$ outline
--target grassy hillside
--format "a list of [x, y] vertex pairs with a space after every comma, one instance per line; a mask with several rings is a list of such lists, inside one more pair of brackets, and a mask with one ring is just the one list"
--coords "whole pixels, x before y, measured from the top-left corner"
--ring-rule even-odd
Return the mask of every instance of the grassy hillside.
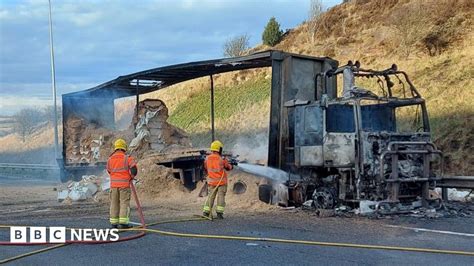
[[[270, 95], [270, 79], [265, 80], [262, 76], [259, 78], [244, 82], [235, 86], [215, 86], [215, 119], [218, 121], [224, 121], [228, 120], [235, 124], [241, 122], [231, 119], [246, 113], [255, 106], [264, 106]], [[210, 118], [210, 91], [206, 90], [193, 95], [177, 105], [171, 115], [169, 121], [187, 131], [192, 132], [205, 131], [209, 128]]]

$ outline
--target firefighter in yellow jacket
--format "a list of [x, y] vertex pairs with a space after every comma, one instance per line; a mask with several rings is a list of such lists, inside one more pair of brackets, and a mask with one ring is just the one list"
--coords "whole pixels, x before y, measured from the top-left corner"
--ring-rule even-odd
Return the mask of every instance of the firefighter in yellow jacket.
[[120, 229], [129, 228], [129, 222], [130, 204], [131, 192], [130, 183], [137, 174], [137, 168], [136, 163], [133, 157], [126, 154], [127, 148], [127, 143], [122, 139], [117, 139], [114, 144], [114, 151], [110, 156], [107, 163], [107, 171], [110, 176], [110, 222], [113, 228], [118, 228]]
[[217, 141], [212, 142], [210, 149], [212, 153], [205, 158], [204, 166], [207, 171], [208, 176], [207, 179], [209, 196], [208, 197], [203, 208], [203, 215], [207, 217], [212, 215], [211, 211], [214, 204], [214, 201], [217, 194], [217, 202], [216, 211], [218, 219], [223, 219], [224, 210], [225, 206], [225, 197], [227, 190], [227, 175], [226, 170], [228, 171], [233, 169], [232, 165], [230, 164], [228, 160], [222, 157], [223, 144], [219, 141], [215, 140]]

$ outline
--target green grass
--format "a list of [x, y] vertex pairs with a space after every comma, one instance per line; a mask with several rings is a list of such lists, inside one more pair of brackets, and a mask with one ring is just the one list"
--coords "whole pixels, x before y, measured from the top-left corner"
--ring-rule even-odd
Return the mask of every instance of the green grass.
[[[268, 100], [270, 96], [270, 79], [265, 79], [261, 77], [256, 78], [234, 86], [216, 86], [214, 95], [215, 101], [215, 117], [216, 121], [225, 121], [231, 118], [234, 114], [243, 112], [251, 106]], [[200, 90], [183, 101], [179, 103], [170, 115], [169, 122], [185, 130], [190, 133], [201, 131], [210, 123], [210, 90]]]

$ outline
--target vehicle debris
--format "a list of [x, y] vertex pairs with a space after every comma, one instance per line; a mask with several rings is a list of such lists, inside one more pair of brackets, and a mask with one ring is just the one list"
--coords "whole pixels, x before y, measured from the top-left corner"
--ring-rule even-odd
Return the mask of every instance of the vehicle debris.
[[57, 199], [60, 202], [65, 202], [72, 201], [72, 202], [85, 200], [90, 199], [94, 197], [98, 191], [102, 191], [107, 192], [110, 188], [110, 179], [106, 176], [100, 177], [93, 175], [84, 175], [81, 181], [73, 182], [68, 183], [65, 189], [58, 190], [58, 194]]
[[[454, 188], [448, 188], [448, 200], [461, 201], [465, 202], [474, 201], [474, 194], [473, 190], [461, 190]], [[441, 189], [438, 188], [436, 191], [438, 192], [436, 193], [441, 193]]]

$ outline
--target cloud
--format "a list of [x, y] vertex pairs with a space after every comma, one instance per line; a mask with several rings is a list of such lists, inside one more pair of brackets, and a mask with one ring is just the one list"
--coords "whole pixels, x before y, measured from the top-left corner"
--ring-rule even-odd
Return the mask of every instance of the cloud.
[[[275, 16], [284, 29], [296, 26], [306, 18], [309, 0], [296, 1], [292, 0], [242, 0], [238, 1], [204, 0], [142, 0], [138, 1], [112, 0], [91, 1], [52, 0], [56, 69], [58, 88], [61, 93], [88, 88], [86, 84], [91, 87], [125, 74], [171, 64], [222, 57], [222, 45], [229, 37], [246, 33], [251, 36], [250, 42], [252, 46], [261, 42], [261, 33], [270, 16]], [[0, 1], [0, 97], [8, 93], [26, 97], [30, 95], [49, 95], [50, 91], [43, 85], [50, 83], [50, 68], [48, 14], [48, 1], [42, 0]]]
[[102, 14], [102, 12], [96, 11], [94, 12], [92, 12], [84, 13], [69, 17], [69, 18], [75, 25], [79, 27], [83, 27], [92, 25], [96, 24], [99, 20]]
[[[11, 115], [23, 108], [32, 107], [41, 107], [53, 104], [52, 95], [52, 88], [51, 83], [14, 83], [10, 84], [6, 83], [0, 83], [0, 88], [3, 88], [0, 92], [0, 115]], [[88, 89], [99, 84], [96, 83], [65, 83], [61, 82], [56, 84], [56, 88], [58, 93], [57, 103], [61, 106], [61, 94], [82, 90]]]
[[32, 108], [49, 105], [52, 105], [52, 99], [48, 99], [44, 97], [33, 96], [27, 97], [18, 96], [12, 95], [3, 95], [0, 99], [0, 115], [12, 115], [17, 112], [24, 108]]

